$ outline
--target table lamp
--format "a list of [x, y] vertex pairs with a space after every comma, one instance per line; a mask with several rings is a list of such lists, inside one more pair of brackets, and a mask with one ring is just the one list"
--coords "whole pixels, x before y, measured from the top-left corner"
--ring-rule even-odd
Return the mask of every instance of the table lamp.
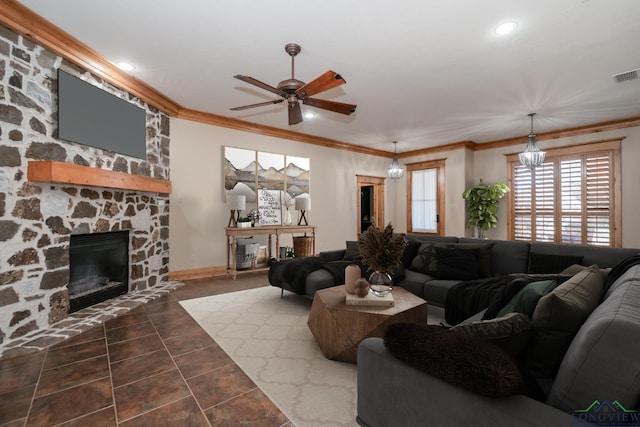
[[228, 227], [237, 227], [238, 220], [240, 216], [240, 212], [246, 208], [246, 196], [238, 194], [229, 194], [228, 197], [227, 203], [230, 210], [230, 216], [229, 220]]
[[[295, 198], [295, 209], [300, 211], [299, 222], [298, 220], [298, 225], [308, 225], [307, 219], [305, 215], [306, 211], [310, 211], [310, 198], [306, 197]], [[304, 219], [304, 224], [301, 223]]]

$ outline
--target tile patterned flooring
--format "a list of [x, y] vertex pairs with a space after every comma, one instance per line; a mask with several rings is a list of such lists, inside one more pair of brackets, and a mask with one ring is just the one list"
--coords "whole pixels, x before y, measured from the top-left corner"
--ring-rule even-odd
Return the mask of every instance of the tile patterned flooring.
[[293, 426], [287, 418], [235, 364], [177, 302], [183, 300], [268, 285], [266, 272], [240, 275], [236, 281], [223, 278], [193, 280], [167, 294], [43, 350], [0, 359], [0, 426], [140, 426]]

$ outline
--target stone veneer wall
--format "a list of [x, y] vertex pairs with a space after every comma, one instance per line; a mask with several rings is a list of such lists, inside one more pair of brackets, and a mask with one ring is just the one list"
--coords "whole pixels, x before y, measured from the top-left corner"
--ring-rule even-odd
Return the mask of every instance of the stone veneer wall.
[[[93, 76], [26, 38], [0, 26], [0, 351], [5, 344], [67, 317], [68, 307], [69, 249], [70, 235], [130, 229], [130, 291], [145, 289], [168, 280], [169, 250], [169, 195], [125, 190], [27, 182], [27, 164], [29, 160], [52, 160], [169, 180], [169, 117], [131, 95]], [[57, 139], [57, 71], [58, 67], [146, 110], [147, 124], [147, 157], [145, 161]]]

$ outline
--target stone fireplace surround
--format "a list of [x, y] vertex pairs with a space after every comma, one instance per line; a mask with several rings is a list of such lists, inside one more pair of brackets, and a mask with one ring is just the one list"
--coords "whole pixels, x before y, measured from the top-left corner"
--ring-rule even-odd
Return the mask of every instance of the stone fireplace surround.
[[[32, 161], [52, 161], [164, 180], [169, 180], [169, 117], [133, 96], [93, 76], [26, 38], [0, 26], [0, 354], [10, 342], [12, 347], [28, 341], [36, 332], [66, 319], [68, 315], [69, 244], [71, 235], [110, 231], [129, 230], [129, 290], [134, 294], [154, 287], [165, 288], [168, 283], [169, 243], [169, 194], [148, 191], [70, 184], [33, 182], [28, 179], [28, 164]], [[56, 75], [58, 67], [144, 109], [147, 117], [147, 157], [145, 161], [57, 139]]]

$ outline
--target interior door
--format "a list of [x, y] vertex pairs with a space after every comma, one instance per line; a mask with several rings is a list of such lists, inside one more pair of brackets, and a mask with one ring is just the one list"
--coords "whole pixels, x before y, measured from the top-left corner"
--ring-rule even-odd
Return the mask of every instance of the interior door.
[[357, 230], [358, 234], [362, 233], [369, 225], [375, 223], [378, 227], [383, 228], [385, 224], [384, 215], [384, 184], [385, 178], [380, 177], [357, 175]]

